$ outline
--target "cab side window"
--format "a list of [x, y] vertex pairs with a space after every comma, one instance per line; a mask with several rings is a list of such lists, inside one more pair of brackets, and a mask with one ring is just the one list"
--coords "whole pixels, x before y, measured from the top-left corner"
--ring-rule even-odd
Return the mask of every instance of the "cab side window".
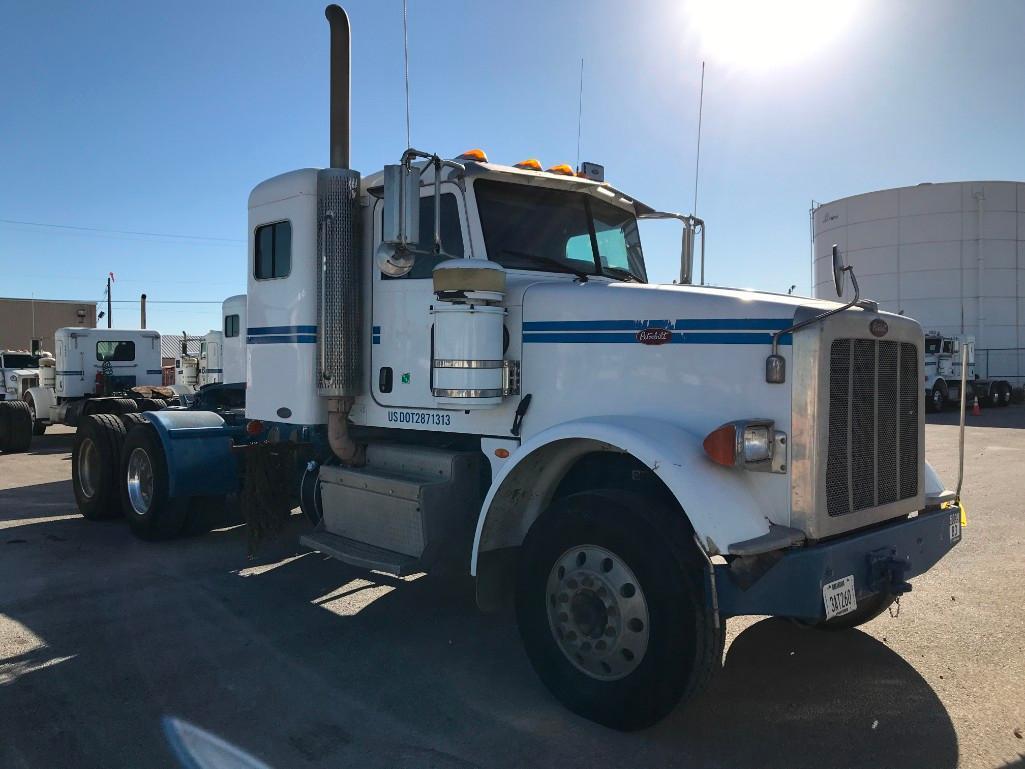
[[271, 279], [287, 277], [290, 273], [291, 263], [291, 223], [286, 221], [256, 227], [255, 234], [254, 275], [256, 279]]
[[225, 338], [230, 338], [239, 336], [239, 315], [236, 314], [224, 316], [224, 334]]
[[392, 278], [382, 275], [383, 280], [402, 279], [416, 279], [431, 278], [433, 269], [440, 262], [450, 258], [464, 258], [464, 247], [458, 207], [455, 195], [451, 193], [441, 194], [441, 226], [440, 230], [442, 249], [442, 255], [434, 255], [434, 199], [433, 194], [420, 198], [419, 227], [419, 234], [416, 246], [416, 258], [414, 266], [408, 274], [399, 278]]

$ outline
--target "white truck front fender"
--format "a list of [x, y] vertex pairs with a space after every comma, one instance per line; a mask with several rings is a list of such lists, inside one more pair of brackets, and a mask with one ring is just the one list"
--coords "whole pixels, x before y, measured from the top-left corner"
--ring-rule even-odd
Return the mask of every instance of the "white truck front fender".
[[767, 512], [738, 475], [745, 472], [712, 464], [703, 450], [701, 437], [673, 423], [648, 418], [609, 416], [576, 420], [554, 426], [528, 439], [505, 464], [493, 482], [479, 514], [471, 560], [471, 574], [477, 577], [478, 557], [484, 551], [520, 546], [530, 527], [548, 504], [561, 479], [577, 458], [596, 451], [615, 451], [631, 455], [651, 469], [677, 499], [708, 554], [724, 553], [730, 544], [766, 535], [769, 531]]
[[53, 423], [55, 420], [53, 412], [57, 404], [55, 394], [51, 388], [39, 386], [28, 389], [25, 394], [27, 400], [30, 395], [31, 397], [36, 420], [43, 420]]

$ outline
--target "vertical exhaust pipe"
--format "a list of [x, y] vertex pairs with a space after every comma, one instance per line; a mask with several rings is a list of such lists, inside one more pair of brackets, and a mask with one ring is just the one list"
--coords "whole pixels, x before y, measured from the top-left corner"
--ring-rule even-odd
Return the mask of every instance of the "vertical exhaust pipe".
[[348, 418], [356, 397], [363, 391], [363, 316], [361, 262], [359, 247], [361, 174], [350, 168], [350, 23], [345, 11], [333, 3], [324, 10], [330, 26], [330, 167], [318, 172], [317, 298], [318, 320], [318, 393], [327, 399], [329, 444], [334, 454], [345, 464], [362, 464], [364, 454], [348, 432]]
[[330, 168], [348, 169], [350, 161], [350, 89], [351, 35], [349, 19], [344, 9], [335, 4], [330, 4], [324, 11], [330, 27]]
[[146, 303], [147, 295], [143, 293], [140, 300], [140, 311], [141, 317], [140, 319], [141, 329], [145, 330], [147, 326], [146, 325]]

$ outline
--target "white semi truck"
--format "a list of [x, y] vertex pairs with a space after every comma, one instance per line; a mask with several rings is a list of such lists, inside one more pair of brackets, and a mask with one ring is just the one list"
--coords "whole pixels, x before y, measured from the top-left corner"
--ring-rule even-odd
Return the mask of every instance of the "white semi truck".
[[150, 330], [67, 327], [55, 331], [55, 357], [40, 359], [40, 382], [24, 392], [24, 399], [34, 435], [43, 435], [47, 426], [58, 424], [77, 426], [84, 416], [96, 413], [122, 414], [165, 407], [166, 400], [141, 395], [137, 387], [162, 387], [162, 376], [159, 333]]
[[0, 401], [7, 400], [23, 400], [25, 392], [30, 388], [39, 384], [39, 359], [41, 355], [24, 350], [0, 350]]
[[244, 294], [227, 298], [222, 304], [222, 330], [211, 330], [202, 338], [198, 355], [191, 355], [186, 352], [187, 343], [183, 343], [182, 355], [175, 360], [175, 386], [182, 393], [188, 394], [205, 385], [223, 383], [241, 383], [245, 381], [246, 298]]
[[[211, 503], [239, 490], [252, 507], [295, 498], [316, 526], [301, 541], [346, 563], [399, 576], [429, 570], [454, 557], [474, 576], [482, 609], [513, 605], [526, 651], [541, 679], [569, 709], [604, 724], [625, 730], [652, 724], [701, 687], [721, 663], [726, 618], [746, 614], [788, 617], [817, 628], [850, 628], [881, 614], [962, 538], [956, 500], [925, 461], [921, 372], [924, 334], [915, 320], [879, 311], [872, 302], [841, 303], [691, 284], [695, 235], [704, 225], [692, 216], [660, 213], [603, 180], [600, 166], [542, 168], [534, 161], [504, 166], [475, 149], [450, 160], [408, 148], [399, 162], [365, 178], [349, 166], [349, 28], [343, 9], [328, 6], [332, 37], [330, 168], [291, 171], [256, 185], [249, 198], [245, 408], [152, 411], [130, 427], [99, 415], [83, 420], [74, 450], [79, 506], [89, 518], [124, 514], [139, 537], [172, 537], [188, 526], [194, 502]], [[684, 232], [679, 286], [649, 283], [637, 221], [649, 217], [677, 217]], [[847, 270], [834, 254], [838, 283]]]
[[945, 336], [937, 332], [930, 331], [925, 334], [924, 361], [924, 388], [927, 409], [936, 412], [941, 411], [950, 403], [957, 403], [960, 399], [962, 346], [966, 346], [968, 355], [967, 396], [969, 402], [976, 397], [982, 402], [992, 406], [1006, 407], [1011, 401], [1012, 387], [1008, 380], [977, 376], [975, 368], [975, 337]]
[[32, 423], [28, 407], [24, 401], [28, 389], [38, 386], [40, 380], [39, 361], [41, 356], [24, 350], [0, 350], [0, 452], [11, 453], [26, 451], [30, 447], [32, 432]]

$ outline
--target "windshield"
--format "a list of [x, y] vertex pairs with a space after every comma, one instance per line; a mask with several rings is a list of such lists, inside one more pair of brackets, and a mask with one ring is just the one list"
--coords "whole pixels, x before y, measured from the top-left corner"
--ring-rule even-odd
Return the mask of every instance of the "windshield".
[[940, 338], [926, 338], [925, 343], [925, 352], [928, 354], [934, 354], [939, 352], [940, 348]]
[[489, 259], [511, 269], [569, 272], [590, 275], [602, 274], [619, 279], [633, 279], [646, 282], [642, 250], [636, 220], [632, 213], [581, 192], [480, 179], [474, 186], [484, 239]]
[[4, 368], [16, 369], [27, 368], [38, 368], [37, 357], [30, 354], [23, 354], [5, 353], [2, 358]]

